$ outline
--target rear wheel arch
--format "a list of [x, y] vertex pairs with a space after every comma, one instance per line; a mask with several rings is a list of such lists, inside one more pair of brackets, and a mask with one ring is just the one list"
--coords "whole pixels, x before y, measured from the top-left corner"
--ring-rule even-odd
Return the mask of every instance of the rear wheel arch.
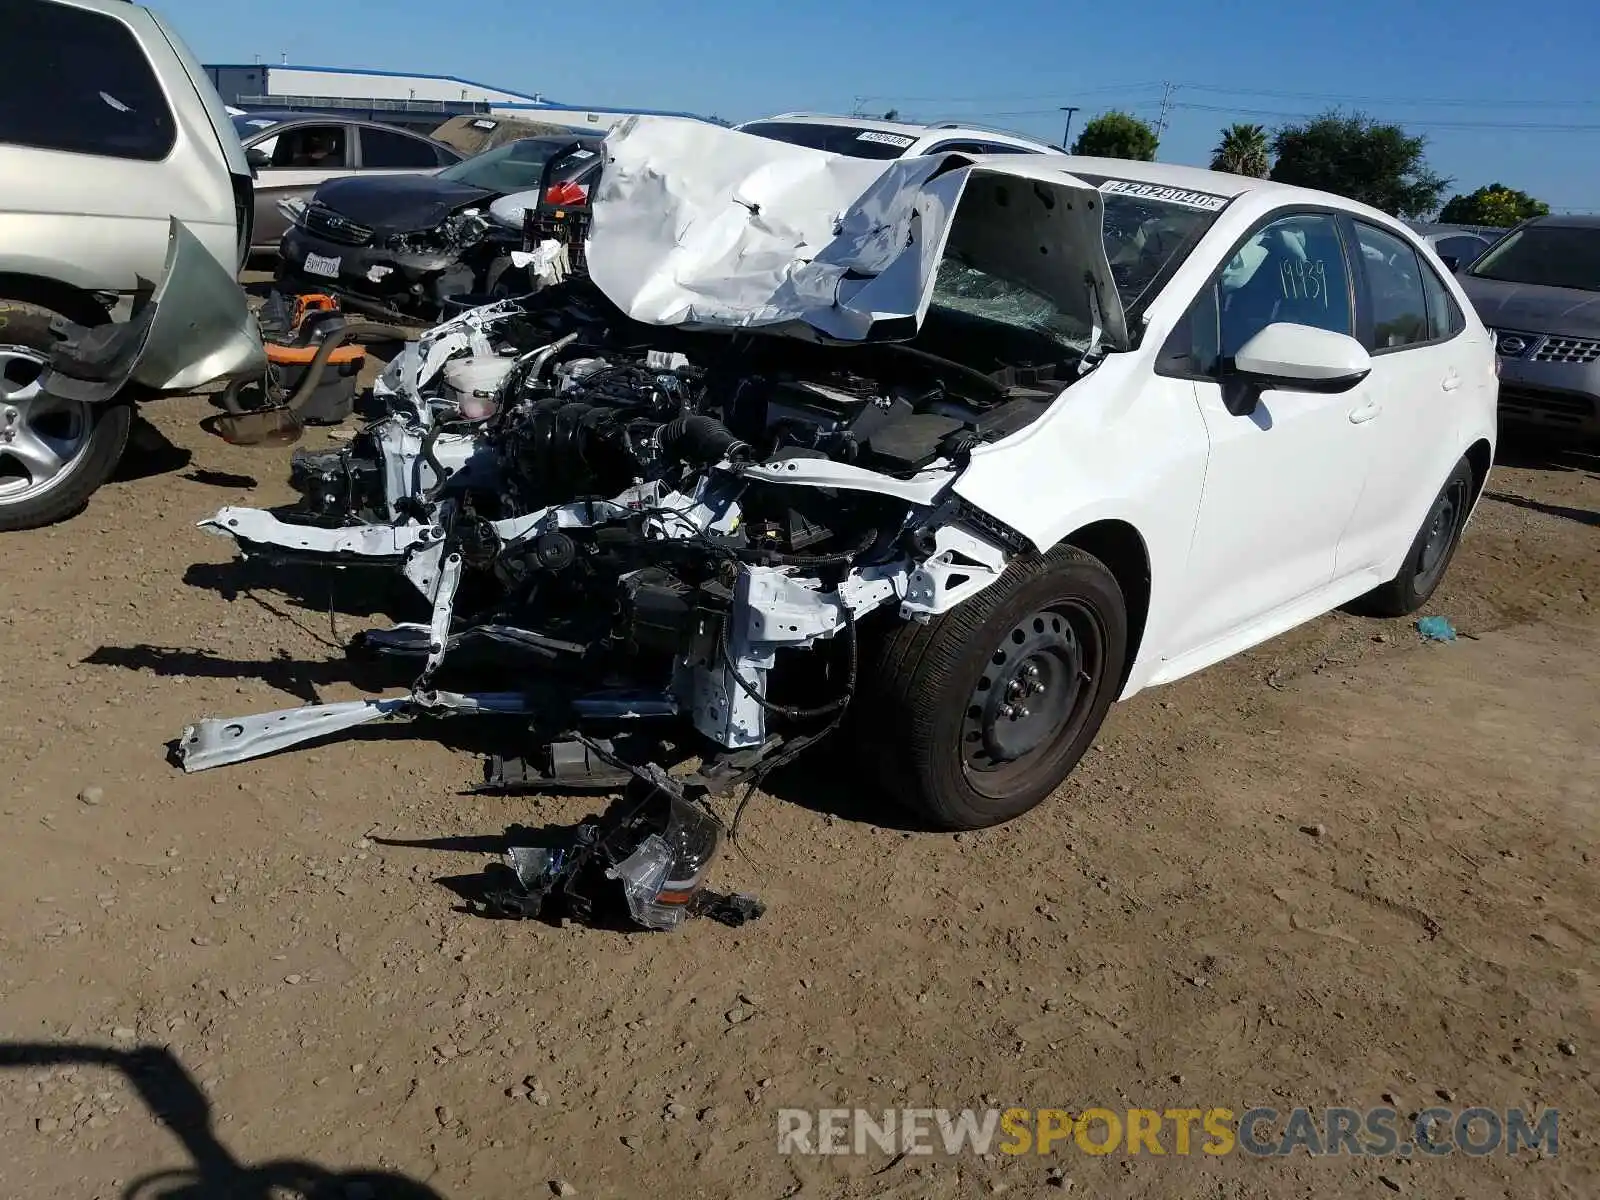
[[0, 303], [9, 300], [32, 304], [49, 309], [80, 325], [92, 326], [107, 323], [110, 319], [110, 315], [103, 303], [94, 295], [79, 288], [47, 277], [23, 273], [0, 272]]
[[1473, 475], [1473, 486], [1472, 499], [1474, 506], [1482, 494], [1485, 487], [1493, 459], [1493, 449], [1487, 439], [1480, 439], [1466, 450], [1465, 456], [1472, 469]]

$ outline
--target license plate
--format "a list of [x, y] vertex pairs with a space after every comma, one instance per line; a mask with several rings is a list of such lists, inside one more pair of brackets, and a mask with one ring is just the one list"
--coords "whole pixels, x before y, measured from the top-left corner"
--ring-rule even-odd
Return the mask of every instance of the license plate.
[[326, 257], [312, 253], [307, 255], [303, 265], [303, 270], [308, 274], [335, 279], [339, 277], [342, 261], [342, 257]]

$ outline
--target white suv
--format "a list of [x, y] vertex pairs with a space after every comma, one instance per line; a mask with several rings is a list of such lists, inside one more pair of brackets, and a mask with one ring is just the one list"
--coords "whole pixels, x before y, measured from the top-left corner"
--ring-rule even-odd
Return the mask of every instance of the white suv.
[[237, 133], [213, 85], [180, 38], [150, 9], [123, 0], [0, 0], [0, 74], [13, 103], [0, 127], [0, 308], [0, 531], [46, 524], [74, 512], [116, 468], [132, 419], [126, 403], [86, 403], [44, 393], [38, 382], [55, 343], [50, 326], [57, 316], [84, 327], [129, 318], [137, 296], [147, 295], [163, 277], [174, 219], [232, 278], [249, 246], [254, 183]]
[[1060, 148], [1022, 136], [954, 123], [929, 126], [851, 116], [837, 116], [799, 112], [783, 114], [739, 125], [738, 130], [779, 141], [858, 158], [887, 160], [939, 153], [988, 154], [1030, 153], [1062, 153]]

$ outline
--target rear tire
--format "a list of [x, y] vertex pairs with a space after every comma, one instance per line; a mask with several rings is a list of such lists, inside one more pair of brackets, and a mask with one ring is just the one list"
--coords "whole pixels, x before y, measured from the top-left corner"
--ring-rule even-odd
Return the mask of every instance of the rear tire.
[[132, 419], [131, 406], [123, 401], [92, 405], [45, 396], [36, 382], [56, 342], [49, 328], [56, 311], [38, 304], [0, 298], [0, 532], [30, 529], [54, 523], [79, 511], [91, 496], [114, 473], [127, 441]]
[[1435, 499], [1395, 578], [1359, 598], [1349, 608], [1356, 614], [1379, 617], [1402, 617], [1416, 612], [1426, 604], [1442, 580], [1458, 546], [1473, 499], [1476, 480], [1470, 462], [1464, 456], [1457, 463]]
[[854, 708], [862, 758], [872, 760], [884, 787], [896, 801], [939, 829], [975, 829], [1001, 824], [1038, 805], [1066, 778], [1093, 740], [1120, 688], [1129, 639], [1125, 600], [1114, 576], [1098, 559], [1072, 546], [1059, 546], [1046, 555], [1012, 562], [1001, 579], [963, 604], [924, 625], [905, 621], [889, 631], [869, 661], [863, 693]]

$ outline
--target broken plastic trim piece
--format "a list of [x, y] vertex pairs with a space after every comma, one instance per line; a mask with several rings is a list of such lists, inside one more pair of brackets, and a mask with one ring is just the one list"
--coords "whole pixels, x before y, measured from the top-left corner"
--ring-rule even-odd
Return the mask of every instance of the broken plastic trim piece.
[[91, 404], [109, 401], [133, 381], [160, 391], [183, 390], [217, 380], [260, 377], [267, 367], [264, 344], [243, 292], [230, 270], [224, 269], [186, 225], [172, 216], [164, 272], [145, 311], [127, 323], [80, 330], [53, 352], [51, 363], [39, 380], [42, 391]]

